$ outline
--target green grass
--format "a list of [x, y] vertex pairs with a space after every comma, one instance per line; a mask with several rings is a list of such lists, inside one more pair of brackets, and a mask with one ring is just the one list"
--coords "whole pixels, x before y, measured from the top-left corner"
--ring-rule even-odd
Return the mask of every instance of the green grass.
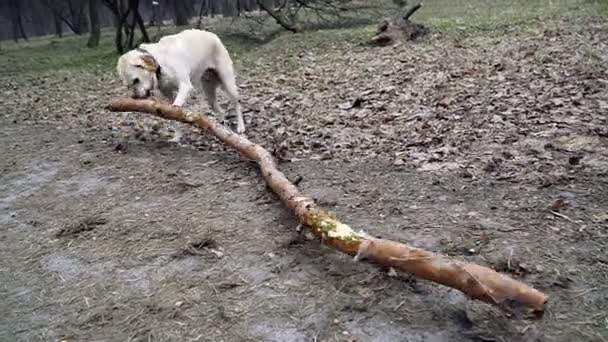
[[99, 48], [90, 49], [86, 47], [87, 37], [72, 35], [61, 38], [49, 37], [38, 37], [26, 42], [3, 44], [0, 54], [0, 63], [2, 67], [0, 74], [12, 74], [26, 72], [34, 72], [49, 71], [66, 68], [107, 67], [113, 63], [117, 55], [113, 46], [113, 37], [111, 32], [107, 31], [102, 34]]
[[[445, 33], [456, 31], [482, 35], [501, 34], [516, 29], [524, 29], [560, 15], [592, 16], [608, 16], [608, 1], [604, 0], [453, 0], [426, 0], [422, 9], [416, 13], [412, 19], [430, 25], [433, 30]], [[236, 59], [263, 45], [282, 53], [297, 49], [301, 49], [303, 45], [313, 48], [330, 48], [341, 42], [363, 42], [370, 37], [375, 29], [375, 23], [381, 18], [396, 12], [395, 8], [388, 6], [389, 1], [365, 8], [348, 15], [339, 22], [329, 23], [308, 23], [306, 32], [295, 35], [284, 31], [269, 18], [252, 19], [242, 18], [206, 18], [203, 24], [206, 28], [218, 33]], [[112, 28], [102, 32], [100, 47], [93, 49], [86, 48], [86, 36], [69, 35], [63, 38], [47, 37], [34, 38], [27, 42], [2, 42], [0, 53], [0, 76], [32, 72], [50, 72], [62, 69], [103, 68], [112, 68], [118, 56], [114, 49]], [[178, 31], [184, 28], [166, 27], [159, 31], [154, 27], [149, 33], [157, 39], [162, 35]]]

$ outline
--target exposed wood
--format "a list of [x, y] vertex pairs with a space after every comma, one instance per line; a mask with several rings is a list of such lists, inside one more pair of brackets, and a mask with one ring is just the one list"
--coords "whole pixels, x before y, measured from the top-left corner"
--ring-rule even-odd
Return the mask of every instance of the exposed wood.
[[224, 143], [235, 149], [245, 158], [256, 161], [268, 186], [274, 191], [305, 227], [325, 244], [351, 256], [355, 256], [355, 260], [367, 259], [388, 268], [413, 274], [421, 278], [429, 280], [460, 290], [471, 298], [498, 305], [518, 304], [528, 306], [537, 317], [541, 317], [548, 299], [545, 294], [523, 283], [489, 268], [461, 261], [453, 260], [431, 252], [389, 240], [375, 238], [362, 232], [355, 232], [347, 225], [339, 221], [330, 213], [317, 206], [311, 198], [302, 194], [278, 169], [270, 153], [258, 145], [253, 143], [243, 136], [238, 135], [218, 122], [203, 115], [194, 114], [177, 107], [148, 100], [135, 100], [128, 98], [113, 99], [108, 107], [112, 111], [128, 112], [132, 111], [148, 113], [167, 119], [190, 124], [206, 130]]
[[429, 29], [424, 25], [412, 22], [409, 19], [414, 13], [422, 7], [422, 3], [416, 4], [418, 5], [413, 6], [402, 16], [398, 16], [392, 19], [385, 19], [379, 24], [376, 34], [371, 38], [370, 43], [374, 45], [379, 45], [381, 46], [388, 45], [400, 40], [413, 41], [429, 33]]

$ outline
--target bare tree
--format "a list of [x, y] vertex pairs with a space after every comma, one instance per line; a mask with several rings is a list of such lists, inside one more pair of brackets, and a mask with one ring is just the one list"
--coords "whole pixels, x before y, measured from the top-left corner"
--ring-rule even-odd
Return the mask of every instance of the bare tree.
[[88, 29], [88, 22], [86, 13], [87, 2], [80, 0], [42, 0], [42, 2], [46, 7], [52, 11], [55, 17], [59, 18], [60, 21], [66, 24], [75, 34], [79, 35], [85, 33]]
[[280, 0], [276, 1], [260, 0], [256, 0], [256, 4], [280, 25], [287, 30], [294, 32], [298, 32], [302, 30], [302, 22], [310, 20], [315, 21], [318, 23], [329, 22], [333, 19], [340, 18], [342, 12], [348, 10], [347, 5], [353, 0]]
[[184, 26], [188, 25], [188, 21], [191, 14], [193, 10], [191, 1], [185, 0], [172, 0], [173, 9], [174, 15], [174, 21], [176, 26]]
[[158, 25], [159, 27], [162, 23], [162, 17], [159, 12], [160, 3], [156, 0], [152, 0], [152, 16], [149, 22], [149, 26], [153, 26]]
[[23, 21], [22, 5], [22, 1], [18, 0], [9, 0], [8, 5], [10, 13], [10, 18], [12, 26], [13, 39], [16, 43], [21, 38], [27, 41], [28, 39], [24, 28]]
[[31, 0], [27, 1], [22, 1], [26, 4], [25, 8], [26, 22], [26, 27], [33, 31], [31, 34], [35, 36], [42, 36], [48, 33], [49, 22], [47, 14], [47, 10], [45, 6], [39, 1]]
[[213, 18], [217, 12], [218, 5], [218, 1], [210, 0], [208, 0], [208, 15], [209, 15]]
[[100, 30], [101, 32], [100, 26], [99, 15], [98, 0], [88, 0], [89, 10], [90, 34], [87, 44], [87, 47], [92, 48], [99, 46], [100, 36]]
[[201, 29], [202, 25], [202, 17], [209, 12], [209, 2], [213, 0], [202, 0], [200, 6], [198, 16], [197, 29]]
[[140, 0], [102, 0], [103, 4], [114, 14], [116, 24], [115, 47], [119, 53], [124, 53], [127, 49], [131, 49], [140, 44], [135, 42], [135, 36], [136, 26], [138, 27], [141, 33], [141, 42], [149, 42], [150, 40], [146, 30], [145, 24], [139, 12]]
[[53, 18], [55, 33], [56, 36], [61, 38], [63, 35], [63, 23], [59, 15], [55, 13], [53, 13]]

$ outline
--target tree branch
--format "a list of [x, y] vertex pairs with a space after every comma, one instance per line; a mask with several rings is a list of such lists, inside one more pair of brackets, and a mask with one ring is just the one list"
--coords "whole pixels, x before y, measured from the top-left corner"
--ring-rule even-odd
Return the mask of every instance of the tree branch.
[[548, 298], [541, 292], [507, 276], [485, 267], [460, 261], [451, 260], [424, 250], [392, 241], [372, 237], [362, 232], [355, 232], [347, 225], [339, 221], [328, 212], [318, 207], [312, 199], [302, 194], [277, 168], [271, 154], [260, 146], [233, 132], [213, 119], [185, 111], [181, 108], [148, 100], [135, 100], [127, 98], [119, 98], [111, 101], [107, 109], [123, 112], [134, 111], [148, 113], [167, 119], [183, 122], [206, 130], [220, 140], [235, 149], [244, 157], [257, 162], [268, 185], [280, 198], [287, 207], [298, 217], [301, 224], [325, 244], [354, 257], [356, 261], [366, 258], [378, 264], [398, 270], [460, 290], [472, 298], [496, 305], [523, 304], [531, 308], [538, 318], [542, 314]]
[[403, 20], [409, 20], [410, 17], [418, 10], [422, 7], [422, 2], [421, 2], [409, 9], [403, 17]]
[[300, 31], [300, 30], [297, 26], [286, 21], [285, 18], [280, 15], [280, 13], [270, 8], [264, 4], [263, 0], [258, 0], [256, 1], [259, 7], [266, 12], [280, 25], [284, 28], [292, 32], [296, 33]]

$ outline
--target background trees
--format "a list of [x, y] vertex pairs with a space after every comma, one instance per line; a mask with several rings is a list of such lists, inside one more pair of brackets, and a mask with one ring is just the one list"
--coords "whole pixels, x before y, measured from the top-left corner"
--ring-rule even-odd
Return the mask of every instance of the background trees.
[[259, 15], [248, 15], [254, 12], [267, 14], [264, 18], [269, 18], [287, 30], [295, 32], [302, 30], [302, 21], [311, 19], [326, 20], [339, 16], [354, 1], [346, 0], [85, 0], [0, 0], [0, 40], [11, 39], [16, 42], [27, 39], [32, 36], [54, 35], [59, 38], [64, 37], [66, 33], [79, 35], [90, 34], [86, 46], [93, 48], [99, 45], [103, 29], [114, 31], [114, 44], [117, 52], [121, 52], [134, 47], [140, 43], [150, 41], [146, 27], [168, 25], [202, 27], [205, 17], [214, 17], [220, 15], [224, 17], [237, 17], [244, 16], [260, 18]]

